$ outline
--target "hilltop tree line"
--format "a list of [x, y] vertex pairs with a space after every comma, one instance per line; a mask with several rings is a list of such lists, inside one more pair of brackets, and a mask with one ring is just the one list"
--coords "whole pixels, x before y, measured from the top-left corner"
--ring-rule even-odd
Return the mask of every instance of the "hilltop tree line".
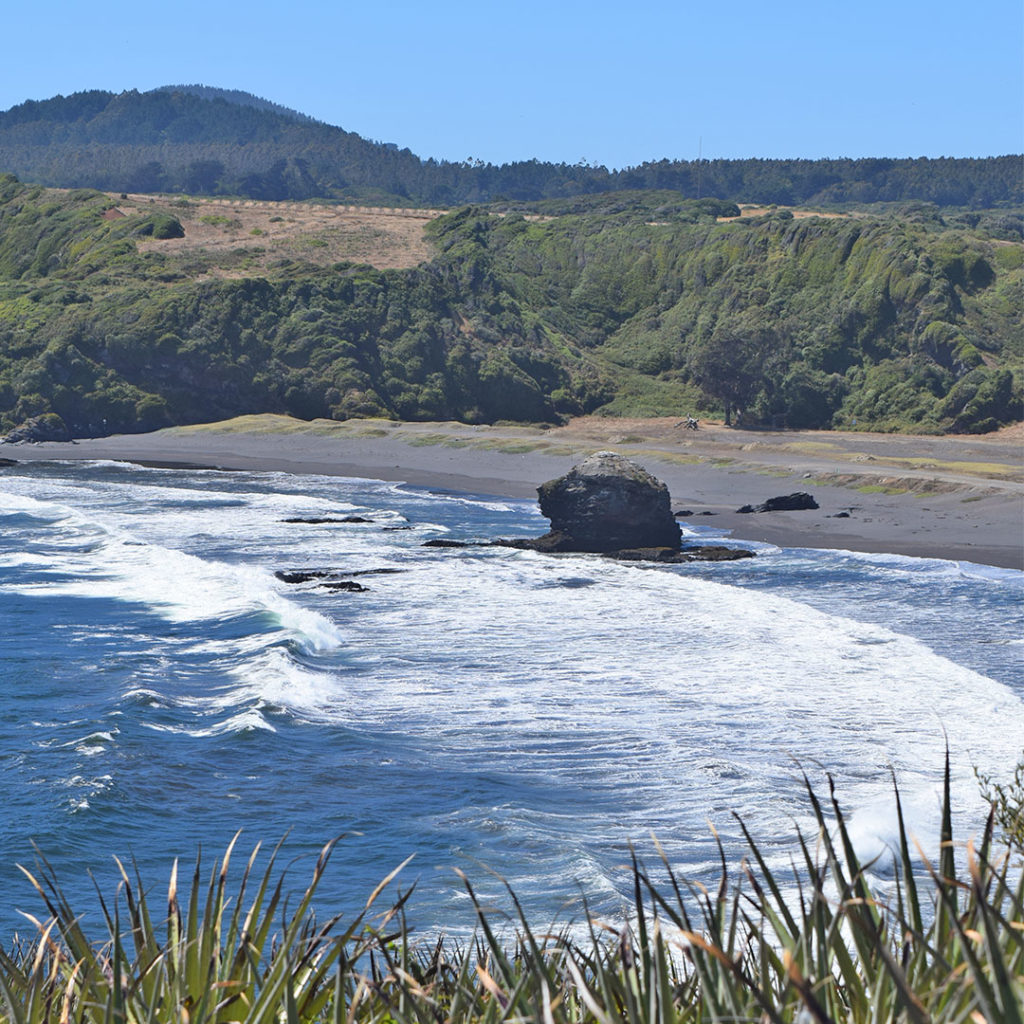
[[134, 192], [160, 192], [242, 196], [261, 200], [352, 199], [398, 204], [446, 206], [495, 201], [527, 201], [627, 190], [671, 189], [687, 197], [715, 196], [735, 202], [815, 205], [914, 201], [979, 209], [1024, 202], [1024, 178], [1019, 155], [981, 159], [659, 160], [615, 171], [599, 166], [523, 160], [498, 166], [478, 161], [448, 162], [421, 158], [393, 144], [375, 142], [236, 91], [186, 86], [142, 93], [131, 91], [118, 94], [97, 90], [24, 103], [0, 114], [0, 170], [43, 185]]
[[138, 251], [137, 240], [173, 237], [182, 231], [172, 205], [113, 220], [103, 218], [112, 201], [93, 190], [57, 193], [0, 176], [0, 428], [8, 429], [30, 417], [56, 413], [76, 436], [140, 430], [269, 410], [302, 417], [554, 421], [573, 414], [673, 415], [725, 410], [750, 422], [804, 427], [984, 431], [1020, 417], [1022, 340], [1018, 329], [1024, 245], [998, 235], [1006, 215], [896, 216], [795, 220], [788, 212], [721, 222], [735, 208], [716, 200], [682, 201], [670, 193], [617, 193], [559, 215], [465, 207], [430, 224], [436, 256], [413, 271], [383, 271], [344, 263], [325, 268], [285, 260], [257, 279], [222, 276], [211, 254]]

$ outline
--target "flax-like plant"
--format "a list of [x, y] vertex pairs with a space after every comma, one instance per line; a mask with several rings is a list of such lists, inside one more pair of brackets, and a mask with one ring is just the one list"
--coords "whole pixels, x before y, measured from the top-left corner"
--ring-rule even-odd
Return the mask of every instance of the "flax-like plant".
[[112, 906], [103, 903], [104, 933], [95, 941], [87, 937], [44, 859], [31, 879], [48, 909], [35, 941], [0, 955], [0, 987], [6, 1018], [17, 1024], [44, 1022], [284, 1022], [290, 1024], [680, 1024], [735, 1021], [855, 1024], [1024, 1024], [1024, 880], [1008, 849], [997, 849], [991, 813], [978, 839], [954, 850], [947, 757], [940, 844], [935, 858], [915, 857], [894, 782], [899, 837], [892, 880], [880, 887], [858, 857], [832, 784], [824, 800], [806, 783], [816, 827], [813, 837], [795, 832], [797, 860], [785, 876], [772, 869], [741, 822], [751, 852], [732, 880], [723, 851], [719, 884], [714, 891], [679, 878], [662, 856], [668, 882], [657, 882], [638, 859], [632, 860], [632, 906], [627, 923], [604, 923], [592, 916], [545, 931], [530, 924], [511, 888], [513, 938], [463, 877], [478, 923], [472, 939], [413, 942], [407, 919], [407, 893], [372, 923], [367, 915], [396, 870], [370, 896], [362, 913], [343, 925], [337, 917], [318, 924], [311, 904], [334, 844], [324, 847], [306, 892], [288, 911], [275, 851], [261, 878], [254, 877], [255, 850], [236, 887], [227, 882], [233, 843], [205, 883], [197, 862], [185, 903], [179, 900], [177, 870], [172, 871], [165, 914], [155, 923], [137, 872], [124, 871]]
[[0, 986], [8, 1018], [16, 1024], [36, 1024], [43, 1021], [122, 1022], [177, 1021], [192, 1023], [225, 1021], [264, 1022], [319, 1019], [326, 1005], [343, 1006], [345, 992], [335, 982], [345, 977], [345, 964], [358, 960], [379, 942], [379, 932], [366, 921], [368, 911], [399, 868], [370, 895], [363, 911], [341, 929], [339, 916], [319, 923], [311, 904], [336, 842], [327, 843], [318, 857], [311, 881], [293, 909], [288, 907], [284, 892], [284, 871], [275, 876], [280, 845], [273, 851], [261, 877], [253, 874], [260, 847], [256, 845], [237, 884], [229, 888], [228, 873], [237, 835], [204, 883], [198, 857], [184, 906], [179, 898], [177, 861], [171, 871], [165, 914], [155, 919], [137, 870], [133, 880], [119, 860], [120, 883], [112, 907], [98, 895], [106, 932], [97, 942], [86, 934], [46, 859], [40, 853], [35, 873], [21, 868], [44, 902], [49, 916], [43, 921], [32, 919], [40, 934], [33, 948], [0, 955]]

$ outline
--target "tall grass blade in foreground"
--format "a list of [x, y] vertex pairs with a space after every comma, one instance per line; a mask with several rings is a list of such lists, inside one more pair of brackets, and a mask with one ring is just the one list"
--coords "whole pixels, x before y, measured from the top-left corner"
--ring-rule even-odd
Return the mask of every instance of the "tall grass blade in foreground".
[[197, 860], [185, 904], [179, 898], [177, 864], [171, 872], [166, 915], [155, 917], [137, 871], [125, 871], [110, 903], [101, 897], [102, 928], [91, 936], [76, 916], [43, 856], [27, 875], [47, 908], [34, 941], [0, 954], [2, 1017], [18, 1024], [45, 1022], [104, 1024], [263, 1022], [353, 1024], [676, 1024], [703, 1022], [982, 1024], [1024, 1024], [1024, 879], [1010, 852], [996, 837], [994, 812], [977, 837], [955, 855], [947, 758], [939, 851], [917, 867], [897, 788], [898, 849], [893, 852], [893, 880], [880, 886], [858, 855], [830, 779], [827, 802], [806, 785], [817, 831], [809, 837], [796, 830], [797, 861], [785, 873], [773, 870], [741, 822], [751, 853], [732, 882], [723, 851], [721, 880], [715, 892], [677, 877], [662, 856], [667, 882], [657, 882], [635, 856], [631, 864], [633, 905], [628, 922], [604, 922], [590, 915], [543, 932], [530, 922], [511, 889], [512, 921], [484, 908], [468, 878], [462, 879], [476, 912], [476, 933], [468, 940], [413, 941], [407, 919], [408, 892], [375, 919], [370, 913], [398, 868], [370, 896], [361, 914], [319, 922], [312, 905], [335, 844], [324, 846], [305, 892], [289, 910], [276, 848], [261, 876], [255, 877], [256, 847], [236, 885], [227, 881], [234, 840], [206, 880]]

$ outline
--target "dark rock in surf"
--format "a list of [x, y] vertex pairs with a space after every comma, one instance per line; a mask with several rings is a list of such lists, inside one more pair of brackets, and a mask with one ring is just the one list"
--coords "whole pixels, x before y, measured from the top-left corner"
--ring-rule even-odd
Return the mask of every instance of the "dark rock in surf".
[[373, 519], [357, 516], [348, 516], [344, 517], [290, 517], [281, 521], [290, 524], [312, 524], [316, 525], [327, 524], [359, 524], [374, 523]]
[[375, 575], [384, 575], [404, 572], [404, 569], [387, 567], [373, 569], [347, 570], [336, 568], [327, 567], [325, 568], [291, 569], [275, 571], [274, 576], [287, 584], [299, 584], [323, 580], [329, 580], [335, 582], [343, 582], [351, 577]]
[[591, 553], [626, 561], [649, 561], [663, 563], [728, 560], [751, 557], [751, 551], [713, 546], [681, 547], [682, 533], [672, 513], [667, 487], [637, 464], [615, 453], [604, 451], [590, 456], [564, 476], [544, 483], [538, 489], [540, 511], [552, 521], [549, 532], [538, 538], [513, 538], [473, 542], [444, 539], [429, 540], [423, 547], [456, 548], [475, 546], [499, 546], [552, 554]]
[[672, 514], [668, 489], [638, 464], [614, 452], [602, 451], [590, 456], [564, 476], [544, 483], [538, 489], [541, 512], [551, 520], [551, 531], [531, 544], [536, 550], [590, 552], [601, 553], [633, 548], [668, 547], [678, 551], [681, 543], [681, 531]]
[[280, 570], [275, 572], [275, 577], [289, 584], [299, 584], [327, 577], [334, 573], [330, 570]]
[[317, 585], [322, 589], [326, 589], [331, 591], [346, 592], [366, 592], [370, 589], [352, 580], [343, 580], [345, 581], [328, 582], [324, 582]]
[[811, 495], [805, 492], [795, 492], [788, 495], [773, 497], [756, 506], [745, 505], [738, 509], [737, 513], [757, 513], [779, 511], [812, 510], [818, 509], [819, 505]]
[[666, 547], [627, 549], [603, 553], [604, 557], [625, 561], [649, 561], [675, 564], [699, 561], [730, 561], [754, 557], [754, 552], [744, 549], [730, 548], [718, 545], [699, 545], [678, 550]]
[[755, 552], [747, 549], [726, 547], [722, 545], [702, 545], [684, 549], [684, 554], [688, 555], [690, 561], [711, 561], [716, 562], [740, 560], [755, 557]]

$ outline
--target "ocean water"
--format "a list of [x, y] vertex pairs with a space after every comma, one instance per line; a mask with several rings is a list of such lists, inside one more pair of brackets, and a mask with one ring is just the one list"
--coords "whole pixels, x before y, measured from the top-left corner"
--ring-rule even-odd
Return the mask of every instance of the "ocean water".
[[[379, 880], [412, 854], [396, 886], [413, 891], [409, 916], [418, 930], [460, 932], [473, 926], [458, 868], [500, 909], [504, 877], [539, 922], [578, 917], [583, 896], [593, 912], [612, 917], [626, 912], [629, 848], [654, 861], [656, 837], [674, 867], [696, 882], [717, 880], [716, 829], [731, 865], [744, 855], [738, 813], [775, 865], [791, 862], [794, 826], [810, 822], [802, 774], [822, 788], [830, 772], [862, 854], [883, 853], [894, 836], [890, 775], [895, 772], [913, 832], [934, 851], [945, 745], [949, 745], [960, 836], [977, 830], [984, 814], [973, 769], [1008, 778], [1024, 747], [1024, 574], [966, 563], [759, 546], [757, 558], [735, 563], [649, 566], [497, 548], [425, 549], [424, 541], [538, 534], [547, 528], [534, 503], [426, 490], [369, 480], [157, 469], [99, 463], [22, 463], [0, 476], [0, 748], [4, 809], [0, 824], [0, 934], [31, 930], [19, 914], [45, 911], [16, 864], [32, 866], [39, 850], [52, 865], [73, 905], [94, 914], [94, 884], [112, 894], [118, 856], [161, 894], [175, 857], [189, 864], [201, 846], [208, 867], [239, 829], [241, 851], [283, 839], [292, 889], [302, 890], [321, 845], [342, 835], [317, 899], [322, 912], [357, 912]], [[356, 593], [282, 581], [275, 571], [327, 568], [368, 588]], [[286, 523], [286, 518], [352, 517], [368, 523]]]

